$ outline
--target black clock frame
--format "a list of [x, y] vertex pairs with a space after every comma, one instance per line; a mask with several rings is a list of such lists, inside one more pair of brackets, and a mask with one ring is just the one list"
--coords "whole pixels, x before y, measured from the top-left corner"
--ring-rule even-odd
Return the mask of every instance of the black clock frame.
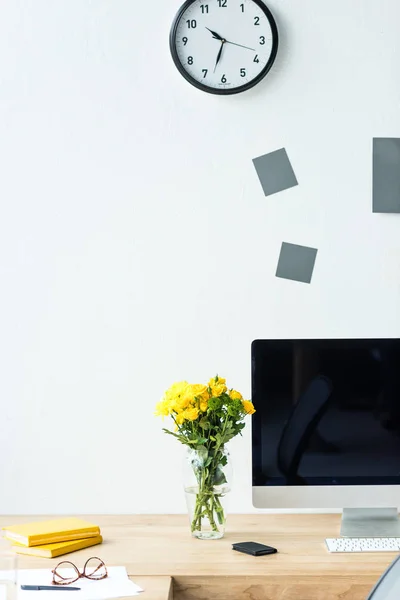
[[262, 0], [252, 0], [265, 14], [269, 22], [272, 33], [272, 50], [268, 62], [260, 73], [251, 81], [241, 86], [232, 89], [226, 88], [212, 88], [199, 82], [186, 71], [179, 58], [176, 47], [176, 35], [178, 26], [183, 15], [190, 6], [199, 1], [197, 0], [186, 0], [177, 13], [171, 27], [169, 41], [171, 54], [176, 67], [183, 77], [196, 88], [208, 93], [220, 95], [231, 95], [249, 90], [256, 85], [267, 75], [274, 63], [278, 51], [279, 39], [278, 29], [274, 18], [271, 12]]

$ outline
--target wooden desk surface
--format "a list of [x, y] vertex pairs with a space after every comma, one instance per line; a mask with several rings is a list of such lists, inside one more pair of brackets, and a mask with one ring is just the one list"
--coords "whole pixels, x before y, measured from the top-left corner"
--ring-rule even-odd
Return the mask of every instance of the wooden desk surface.
[[[261, 600], [364, 600], [374, 583], [395, 557], [396, 553], [344, 554], [329, 554], [325, 547], [324, 538], [339, 536], [340, 515], [228, 515], [227, 534], [222, 540], [212, 541], [195, 540], [190, 535], [187, 515], [141, 515], [137, 516], [86, 516], [100, 525], [104, 539], [102, 547], [84, 549], [67, 557], [81, 564], [92, 554], [99, 555], [108, 565], [125, 565], [131, 578], [144, 588], [143, 600], [172, 600], [172, 594], [169, 590], [171, 576], [174, 582], [173, 598], [180, 600], [227, 600], [232, 599]], [[232, 542], [256, 541], [277, 547], [279, 554], [260, 557], [253, 557], [231, 550]], [[32, 557], [20, 557], [20, 568], [44, 568], [56, 563], [58, 559], [40, 559]], [[31, 520], [40, 520], [47, 517], [8, 517], [0, 517], [0, 526]]]

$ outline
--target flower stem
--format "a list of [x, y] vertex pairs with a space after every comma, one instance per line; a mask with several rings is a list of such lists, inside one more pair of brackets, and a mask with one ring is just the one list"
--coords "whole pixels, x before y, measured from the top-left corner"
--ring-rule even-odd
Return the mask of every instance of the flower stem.
[[[191, 532], [202, 531], [202, 521], [203, 517], [207, 517], [211, 528], [214, 533], [219, 531], [219, 525], [223, 525], [225, 521], [224, 511], [220, 501], [221, 495], [215, 492], [214, 487], [214, 479], [217, 468], [219, 464], [219, 460], [217, 456], [208, 469], [203, 469], [198, 475], [198, 492], [196, 495], [196, 500], [194, 513], [191, 525]], [[216, 522], [215, 515], [217, 518], [218, 523]]]

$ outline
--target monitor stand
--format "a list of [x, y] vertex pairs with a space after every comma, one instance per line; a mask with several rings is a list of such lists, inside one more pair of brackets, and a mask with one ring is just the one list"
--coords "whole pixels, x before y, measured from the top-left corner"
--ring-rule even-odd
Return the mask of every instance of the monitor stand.
[[400, 537], [400, 522], [397, 508], [345, 508], [343, 511], [340, 535], [344, 537]]

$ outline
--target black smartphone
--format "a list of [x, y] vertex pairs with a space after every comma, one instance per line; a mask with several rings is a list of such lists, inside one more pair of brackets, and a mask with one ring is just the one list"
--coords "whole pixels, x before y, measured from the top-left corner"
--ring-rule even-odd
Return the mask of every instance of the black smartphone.
[[234, 543], [232, 546], [233, 550], [249, 554], [254, 556], [258, 556], [277, 553], [277, 549], [266, 545], [254, 542], [241, 542], [239, 543]]

